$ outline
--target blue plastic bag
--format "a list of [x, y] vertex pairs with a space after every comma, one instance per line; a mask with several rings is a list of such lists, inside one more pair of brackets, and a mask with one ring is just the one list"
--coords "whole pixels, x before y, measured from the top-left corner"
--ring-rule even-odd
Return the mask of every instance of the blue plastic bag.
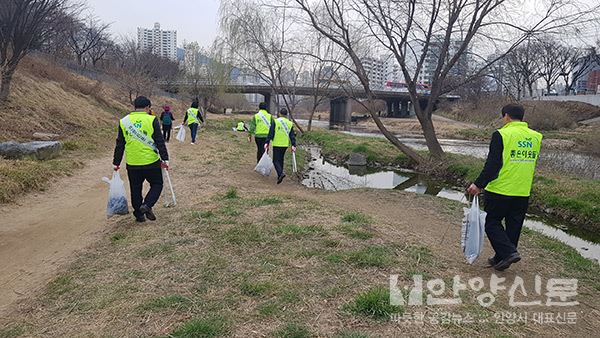
[[119, 172], [115, 171], [113, 174], [112, 179], [109, 180], [107, 177], [103, 177], [103, 181], [109, 184], [110, 188], [109, 188], [107, 208], [107, 217], [110, 218], [115, 215], [125, 215], [129, 213], [128, 206], [128, 201], [126, 196], [126, 192], [124, 183], [120, 176]]

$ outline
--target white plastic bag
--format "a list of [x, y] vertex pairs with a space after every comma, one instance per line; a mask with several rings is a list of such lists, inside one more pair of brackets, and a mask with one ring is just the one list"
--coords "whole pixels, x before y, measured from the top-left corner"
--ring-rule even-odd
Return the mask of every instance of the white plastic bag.
[[110, 218], [115, 215], [125, 215], [129, 213], [125, 187], [123, 180], [122, 180], [118, 171], [114, 171], [111, 181], [106, 177], [101, 178], [103, 181], [109, 184], [109, 190], [107, 208], [107, 217]]
[[185, 142], [186, 132], [185, 127], [182, 125], [181, 125], [178, 132], [176, 136], [176, 140], [178, 140], [180, 142]]
[[486, 213], [479, 209], [479, 199], [476, 195], [470, 208], [464, 208], [464, 217], [462, 225], [462, 241], [461, 241], [463, 252], [468, 264], [472, 264], [478, 258], [482, 251], [484, 242], [485, 224]]
[[266, 151], [265, 152], [256, 166], [254, 170], [264, 176], [268, 176], [271, 174], [272, 168], [272, 160], [271, 158]]

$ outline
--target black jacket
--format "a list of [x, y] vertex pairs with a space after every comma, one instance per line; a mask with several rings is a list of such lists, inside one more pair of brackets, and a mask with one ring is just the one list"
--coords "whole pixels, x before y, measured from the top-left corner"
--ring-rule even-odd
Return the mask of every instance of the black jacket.
[[489, 150], [488, 156], [483, 169], [479, 176], [475, 181], [474, 184], [481, 189], [484, 189], [489, 183], [497, 178], [501, 169], [503, 165], [503, 140], [501, 135], [499, 131], [495, 131], [492, 135]]
[[[152, 138], [154, 141], [158, 150], [160, 157], [164, 162], [169, 160], [168, 152], [166, 146], [165, 141], [161, 132], [160, 124], [158, 119], [154, 119], [153, 123], [153, 127], [154, 131], [152, 135]], [[124, 154], [126, 141], [125, 140], [122, 129], [119, 123], [118, 131], [118, 135], [114, 152], [113, 164], [117, 166], [121, 163]], [[156, 162], [148, 165], [138, 166], [127, 165], [128, 170], [160, 168], [161, 160], [159, 160]]]

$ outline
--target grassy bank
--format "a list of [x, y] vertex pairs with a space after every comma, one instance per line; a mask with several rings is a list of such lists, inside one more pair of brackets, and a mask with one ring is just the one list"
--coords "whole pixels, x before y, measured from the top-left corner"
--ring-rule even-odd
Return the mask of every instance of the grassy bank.
[[[389, 275], [398, 275], [400, 285], [411, 286], [413, 274], [422, 274], [425, 279], [442, 278], [450, 298], [453, 276], [460, 275], [462, 282], [475, 277], [490, 281], [491, 270], [464, 264], [457, 242], [462, 204], [429, 196], [416, 196], [394, 191], [352, 191], [332, 193], [305, 189], [287, 181], [279, 185], [252, 172], [254, 144], [248, 144], [244, 135], [231, 132], [230, 121], [210, 120], [199, 136], [200, 146], [172, 143], [175, 183], [180, 203], [175, 209], [156, 208], [158, 221], [135, 225], [130, 216], [112, 219], [98, 243], [83, 252], [32, 299], [22, 302], [14, 312], [0, 319], [0, 337], [40, 336], [209, 337], [376, 337], [437, 335], [444, 336], [494, 335], [499, 332], [515, 335], [579, 335], [598, 326], [593, 310], [585, 305], [569, 310], [581, 313], [579, 326], [525, 323], [513, 325], [495, 320], [498, 313], [517, 311], [508, 305], [508, 296], [504, 292], [489, 309], [479, 305], [476, 298], [489, 289], [461, 291], [461, 304], [449, 306], [391, 306], [389, 302]], [[510, 286], [514, 273], [530, 282], [538, 274], [548, 277], [568, 276], [579, 280], [578, 299], [582, 304], [596, 304], [600, 289], [597, 278], [600, 266], [579, 256], [574, 250], [533, 232], [525, 231], [522, 237], [522, 246], [529, 263], [516, 266], [502, 276]], [[478, 319], [469, 324], [435, 323], [427, 321], [420, 325], [391, 322], [390, 314], [432, 313], [438, 311], [468, 315]], [[439, 230], [448, 228], [449, 234], [445, 238]], [[534, 307], [535, 311], [548, 311], [546, 307]]]
[[[538, 170], [532, 192], [531, 203], [533, 207], [547, 212], [568, 221], [579, 224], [585, 229], [594, 231], [600, 228], [600, 182], [596, 180], [572, 177], [564, 173], [557, 173]], [[303, 141], [315, 143], [322, 147], [323, 156], [342, 164], [352, 152], [366, 154], [370, 165], [393, 165], [403, 167], [410, 167], [410, 161], [386, 140], [375, 138], [367, 138], [354, 136], [337, 132], [319, 130], [303, 135]], [[447, 163], [442, 167], [430, 171], [431, 174], [455, 184], [463, 186], [475, 180], [483, 168], [484, 160], [463, 155], [448, 154]]]
[[75, 135], [63, 140], [63, 146], [61, 154], [58, 158], [44, 161], [28, 159], [16, 160], [4, 159], [0, 158], [0, 203], [9, 203], [14, 201], [15, 197], [21, 194], [36, 191], [43, 191], [56, 179], [65, 176], [70, 176], [78, 169], [83, 168], [85, 160], [104, 152], [113, 144], [114, 130], [106, 127], [90, 132], [83, 135]]

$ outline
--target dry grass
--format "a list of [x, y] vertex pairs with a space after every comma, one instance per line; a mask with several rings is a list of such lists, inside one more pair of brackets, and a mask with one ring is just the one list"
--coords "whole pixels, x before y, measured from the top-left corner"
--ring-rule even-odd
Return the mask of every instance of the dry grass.
[[[577, 102], [530, 101], [523, 101], [526, 110], [525, 119], [533, 129], [545, 131], [556, 130], [563, 128], [573, 128], [577, 126], [577, 122], [600, 116], [600, 108], [588, 104]], [[480, 124], [492, 127], [496, 127], [500, 125], [500, 113], [503, 106], [512, 102], [506, 98], [498, 97], [494, 98], [492, 97], [485, 100], [469, 102], [460, 102], [440, 108], [437, 113], [460, 121]]]
[[[111, 147], [114, 141], [118, 119], [130, 110], [128, 103], [119, 100], [118, 88], [74, 74], [50, 61], [35, 57], [27, 57], [21, 63], [13, 81], [9, 101], [0, 106], [0, 123], [2, 131], [0, 135], [0, 142], [15, 140], [21, 142], [31, 141], [34, 132], [59, 133], [64, 149], [62, 158], [50, 161], [11, 161], [0, 158], [0, 203], [11, 201], [16, 194], [44, 189], [53, 178], [71, 174], [77, 168], [81, 167], [80, 160]], [[165, 103], [181, 110], [185, 105], [173, 99], [156, 97], [157, 110]]]
[[[503, 331], [513, 335], [566, 333], [573, 329], [559, 326], [537, 327], [533, 324], [513, 326], [492, 322], [467, 325], [406, 325], [389, 322], [384, 314], [397, 309], [382, 301], [382, 288], [386, 288], [389, 274], [399, 273], [402, 283], [409, 283], [414, 272], [450, 280], [457, 272], [470, 277], [483, 273], [478, 268], [465, 266], [446, 254], [453, 250], [431, 245], [431, 238], [416, 238], [412, 222], [428, 222], [428, 214], [435, 214], [437, 231], [460, 222], [460, 204], [422, 196], [410, 196], [397, 192], [381, 192], [391, 209], [417, 207], [429, 212], [407, 213], [406, 220], [384, 218], [378, 211], [379, 202], [373, 200], [368, 212], [357, 210], [356, 200], [367, 203], [366, 192], [347, 192], [341, 195], [304, 191], [299, 188], [270, 185], [239, 167], [238, 160], [253, 162], [253, 146], [230, 137], [226, 130], [233, 121], [220, 118], [199, 135], [201, 148], [176, 144], [173, 160], [178, 177], [188, 177], [183, 184], [176, 183], [180, 204], [176, 209], [157, 209], [159, 221], [139, 226], [126, 217], [112, 222], [104, 240], [80, 255], [75, 262], [54, 279], [37, 298], [20, 304], [18, 310], [0, 320], [0, 334], [16, 332], [16, 336], [224, 336], [248, 337], [253, 336], [307, 337], [312, 336], [348, 336], [366, 333], [370, 336], [421, 336], [423, 332], [442, 335], [484, 335]], [[424, 312], [447, 311], [492, 317], [508, 307], [502, 300], [487, 309], [473, 305], [470, 293], [462, 306], [419, 309]], [[559, 255], [551, 255], [543, 260], [530, 262], [539, 265], [537, 272], [552, 274], [564, 270], [566, 264]], [[527, 255], [543, 257], [547, 243], [528, 233], [522, 238]], [[599, 291], [588, 288], [587, 282], [579, 286], [586, 291], [580, 298], [594, 304]], [[346, 231], [348, 224], [369, 232], [370, 236], [354, 236]], [[598, 272], [597, 266], [585, 265], [586, 277]], [[580, 272], [576, 268], [572, 274], [576, 278]], [[339, 204], [329, 203], [337, 197]]]

